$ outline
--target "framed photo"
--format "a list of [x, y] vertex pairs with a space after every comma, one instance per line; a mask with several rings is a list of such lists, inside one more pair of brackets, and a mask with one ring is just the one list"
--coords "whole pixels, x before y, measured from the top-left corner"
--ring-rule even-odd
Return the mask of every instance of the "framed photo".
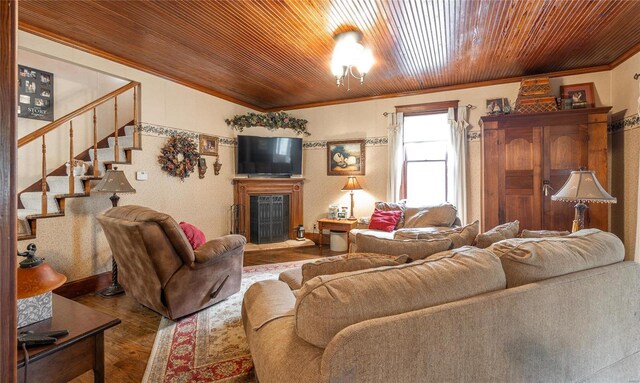
[[18, 71], [19, 77], [18, 82], [19, 104], [18, 117], [48, 121], [53, 121], [53, 74], [40, 70], [19, 65]]
[[560, 91], [562, 99], [570, 99], [572, 103], [572, 109], [585, 108], [590, 108], [595, 107], [595, 100], [594, 83], [592, 82], [590, 83], [586, 83], [570, 85], [565, 85], [560, 87]]
[[336, 175], [340, 176], [351, 175], [365, 175], [365, 140], [349, 140], [347, 141], [333, 141], [327, 142], [327, 175]]
[[510, 111], [508, 101], [506, 98], [497, 98], [491, 99], [486, 100], [486, 113], [489, 115], [493, 115], [504, 114]]
[[203, 155], [218, 156], [219, 138], [214, 136], [211, 136], [200, 134], [200, 139], [199, 143], [200, 149], [200, 154]]

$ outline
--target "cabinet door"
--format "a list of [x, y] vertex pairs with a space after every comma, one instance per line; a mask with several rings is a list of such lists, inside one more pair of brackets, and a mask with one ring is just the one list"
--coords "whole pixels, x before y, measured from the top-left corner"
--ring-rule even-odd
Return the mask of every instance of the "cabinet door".
[[573, 170], [577, 170], [588, 165], [588, 129], [586, 125], [565, 125], [561, 126], [544, 127], [544, 180], [548, 180], [552, 189], [547, 196], [543, 196], [543, 225], [546, 230], [571, 230], [574, 217], [574, 207], [575, 203], [551, 201], [551, 196], [560, 190]]
[[505, 128], [504, 149], [504, 214], [500, 219], [500, 223], [520, 220], [520, 229], [540, 229], [542, 225], [541, 214], [541, 199], [542, 127], [526, 127], [524, 128]]

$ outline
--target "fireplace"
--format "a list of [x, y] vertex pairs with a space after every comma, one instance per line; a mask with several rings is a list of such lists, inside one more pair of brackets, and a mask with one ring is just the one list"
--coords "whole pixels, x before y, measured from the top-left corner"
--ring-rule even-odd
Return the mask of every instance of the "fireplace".
[[277, 195], [256, 195], [250, 196], [250, 234], [251, 242], [257, 244], [280, 242], [286, 241], [289, 237], [288, 231], [289, 227], [289, 195], [283, 194]]
[[[265, 238], [260, 237], [259, 230], [260, 225], [265, 224], [264, 229], [276, 234], [278, 230], [265, 222], [269, 222], [282, 226], [280, 241], [296, 238], [294, 229], [299, 225], [303, 224], [303, 206], [302, 197], [304, 178], [237, 178], [233, 180], [234, 186], [234, 203], [237, 210], [237, 227], [236, 232], [245, 236], [248, 242], [257, 243], [267, 243]], [[281, 196], [282, 213], [282, 220], [269, 209], [269, 219], [264, 216], [261, 224], [259, 202], [257, 208], [252, 208], [252, 197], [267, 197], [262, 199], [263, 207], [262, 214], [267, 214], [266, 206], [274, 204], [273, 196]], [[275, 206], [280, 203], [276, 197]], [[253, 198], [253, 202], [261, 200]]]

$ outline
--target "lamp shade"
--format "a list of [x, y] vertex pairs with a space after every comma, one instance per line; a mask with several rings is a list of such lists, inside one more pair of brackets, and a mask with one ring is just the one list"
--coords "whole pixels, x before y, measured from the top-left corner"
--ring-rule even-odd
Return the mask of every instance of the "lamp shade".
[[360, 190], [362, 189], [355, 176], [350, 176], [347, 181], [345, 185], [342, 189], [343, 191]]
[[616, 203], [617, 199], [606, 192], [597, 179], [593, 171], [585, 170], [572, 171], [570, 176], [564, 185], [556, 194], [551, 197], [552, 201], [573, 202], [588, 202], [611, 203]]
[[136, 191], [127, 180], [123, 171], [117, 170], [117, 168], [113, 169], [107, 170], [105, 175], [101, 181], [91, 190], [94, 192], [127, 193], [135, 193]]

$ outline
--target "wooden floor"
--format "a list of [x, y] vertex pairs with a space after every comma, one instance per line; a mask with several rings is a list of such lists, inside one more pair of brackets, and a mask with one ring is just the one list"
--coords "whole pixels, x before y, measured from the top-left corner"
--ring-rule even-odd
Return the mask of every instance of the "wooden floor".
[[[161, 317], [160, 315], [138, 304], [126, 294], [111, 298], [104, 298], [91, 294], [73, 299], [99, 311], [121, 318], [121, 324], [105, 332], [105, 347], [106, 383], [139, 383], [143, 377], [147, 362], [149, 358]], [[245, 253], [244, 265], [248, 266], [318, 258], [342, 254], [338, 252], [331, 252], [326, 245], [321, 249], [315, 246], [302, 248], [264, 251]], [[89, 383], [94, 382], [92, 372], [88, 372], [73, 380], [74, 383]]]

